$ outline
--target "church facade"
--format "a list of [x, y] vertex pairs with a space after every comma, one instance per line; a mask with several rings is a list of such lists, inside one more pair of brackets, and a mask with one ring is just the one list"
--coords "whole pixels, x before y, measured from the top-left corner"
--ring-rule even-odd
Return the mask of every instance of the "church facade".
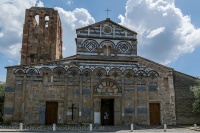
[[[76, 55], [70, 57], [62, 58], [62, 30], [61, 23], [58, 12], [50, 8], [33, 7], [26, 10], [25, 20], [23, 33], [21, 57], [21, 64], [17, 66], [12, 66], [6, 67], [7, 71], [7, 75], [5, 92], [4, 119], [4, 123], [21, 122], [31, 124], [51, 124], [56, 123], [60, 124], [64, 123], [69, 124], [88, 123], [92, 123], [100, 125], [119, 125], [132, 123], [142, 125], [159, 125], [165, 123], [171, 125], [197, 123], [200, 121], [195, 117], [199, 115], [192, 112], [192, 104], [194, 97], [189, 90], [190, 85], [194, 84], [195, 78], [178, 72], [170, 68], [144, 58], [137, 55], [137, 33], [112, 21], [108, 18], [105, 20], [76, 30], [77, 37], [75, 38], [77, 48]], [[184, 100], [187, 105], [180, 105]], [[34, 17], [39, 15], [39, 21]], [[188, 112], [191, 116], [188, 118]]]

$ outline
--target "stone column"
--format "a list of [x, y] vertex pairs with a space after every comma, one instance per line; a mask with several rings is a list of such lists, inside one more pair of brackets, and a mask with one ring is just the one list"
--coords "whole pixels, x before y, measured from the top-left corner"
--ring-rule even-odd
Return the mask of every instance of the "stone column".
[[124, 115], [125, 117], [124, 110], [124, 102], [125, 104], [124, 97], [124, 75], [122, 75], [121, 78], [122, 82], [121, 80], [122, 84], [122, 94], [121, 98], [122, 108], [122, 115], [121, 113], [122, 119], [122, 124], [126, 123], [125, 122]]
[[65, 78], [64, 89], [64, 122], [67, 122], [67, 114], [68, 108], [67, 110], [68, 100], [68, 86], [67, 73], [64, 78]]
[[147, 121], [147, 125], [150, 125], [150, 121], [149, 110], [149, 82], [152, 80], [148, 77], [146, 81], [146, 101], [147, 115], [146, 113], [147, 117], [145, 118], [147, 118], [146, 123]]
[[93, 80], [94, 76], [93, 78], [93, 74], [91, 71], [91, 86], [90, 90], [91, 88], [90, 92], [91, 104], [90, 103], [91, 107], [90, 106], [91, 110], [90, 114], [91, 113], [90, 119], [91, 123], [94, 123], [94, 118], [93, 120], [94, 116], [94, 109], [93, 102], [94, 104], [93, 95], [94, 85]]
[[81, 72], [80, 77], [80, 88], [79, 101], [79, 121], [81, 124], [82, 120], [82, 116], [81, 118], [82, 114], [82, 102], [83, 100], [82, 95], [83, 81], [83, 75]]
[[137, 98], [137, 80], [139, 79], [136, 78], [135, 86], [134, 97], [134, 110], [135, 108], [134, 115], [134, 124], [138, 123], [137, 122], [137, 101], [138, 103]]
[[25, 93], [26, 89], [25, 90], [26, 86], [26, 75], [25, 73], [23, 80], [22, 94], [22, 111], [21, 118], [24, 122], [25, 118], [25, 102], [26, 98], [25, 95], [26, 97]]
[[170, 99], [171, 111], [171, 115], [170, 113], [171, 117], [170, 115], [171, 119], [171, 123], [169, 124], [173, 125], [176, 125], [176, 118], [175, 103], [175, 93], [174, 86], [173, 75], [173, 71], [169, 71], [169, 75], [168, 73], [169, 79], [169, 90], [170, 96], [169, 94]]

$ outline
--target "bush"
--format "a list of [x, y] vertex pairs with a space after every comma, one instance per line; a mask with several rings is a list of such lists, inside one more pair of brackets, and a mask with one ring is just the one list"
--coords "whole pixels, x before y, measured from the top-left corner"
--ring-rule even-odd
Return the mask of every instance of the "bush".
[[195, 101], [193, 104], [193, 108], [194, 112], [199, 112], [200, 114], [200, 79], [198, 79], [196, 83], [196, 85], [190, 87], [190, 90], [194, 93]]
[[5, 86], [4, 84], [0, 84], [0, 103], [4, 102], [5, 88], [4, 90]]

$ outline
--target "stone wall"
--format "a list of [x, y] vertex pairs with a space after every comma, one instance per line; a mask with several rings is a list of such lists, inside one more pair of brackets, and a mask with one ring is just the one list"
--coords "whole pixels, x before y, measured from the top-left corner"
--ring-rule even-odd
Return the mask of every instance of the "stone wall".
[[4, 108], [4, 113], [3, 120], [4, 118], [4, 123], [11, 123], [13, 119], [14, 106], [15, 92], [14, 94], [15, 90], [15, 73], [14, 75], [13, 70], [14, 69], [11, 68], [7, 69], [6, 85], [5, 86], [5, 93]]
[[194, 98], [193, 92], [190, 91], [190, 86], [196, 85], [195, 84], [196, 78], [176, 71], [174, 71], [174, 80], [175, 96], [176, 110], [177, 124], [191, 124], [200, 123], [200, 113], [195, 113], [194, 114], [192, 105], [195, 99]]
[[[149, 60], [145, 58], [137, 56], [136, 59], [140, 64], [141, 65], [151, 68], [152, 68], [157, 72], [159, 73], [159, 78], [155, 81], [148, 80], [145, 84], [147, 85], [151, 88], [147, 88], [150, 89], [148, 94], [147, 96], [149, 97], [148, 100], [149, 103], [156, 103], [156, 102], [160, 103], [161, 124], [175, 125], [176, 123], [175, 104], [175, 96], [174, 87], [173, 76], [173, 72], [171, 68], [164, 66], [155, 62]], [[157, 88], [158, 92], [154, 91], [155, 86], [159, 87]], [[147, 114], [149, 114], [149, 110], [148, 111], [147, 109]], [[148, 107], [147, 105], [148, 109], [149, 109], [149, 105]], [[153, 84], [150, 83], [152, 82]], [[149, 86], [153, 86], [151, 87]], [[148, 115], [147, 117], [149, 117]], [[156, 83], [158, 84], [155, 84]], [[149, 124], [149, 121], [148, 122]]]

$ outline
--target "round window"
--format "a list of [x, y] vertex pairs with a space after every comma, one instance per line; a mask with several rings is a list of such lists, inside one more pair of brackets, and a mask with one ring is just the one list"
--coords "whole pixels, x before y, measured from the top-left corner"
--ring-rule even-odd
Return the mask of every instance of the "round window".
[[112, 31], [111, 27], [107, 25], [105, 26], [104, 26], [103, 30], [105, 34], [110, 34]]

